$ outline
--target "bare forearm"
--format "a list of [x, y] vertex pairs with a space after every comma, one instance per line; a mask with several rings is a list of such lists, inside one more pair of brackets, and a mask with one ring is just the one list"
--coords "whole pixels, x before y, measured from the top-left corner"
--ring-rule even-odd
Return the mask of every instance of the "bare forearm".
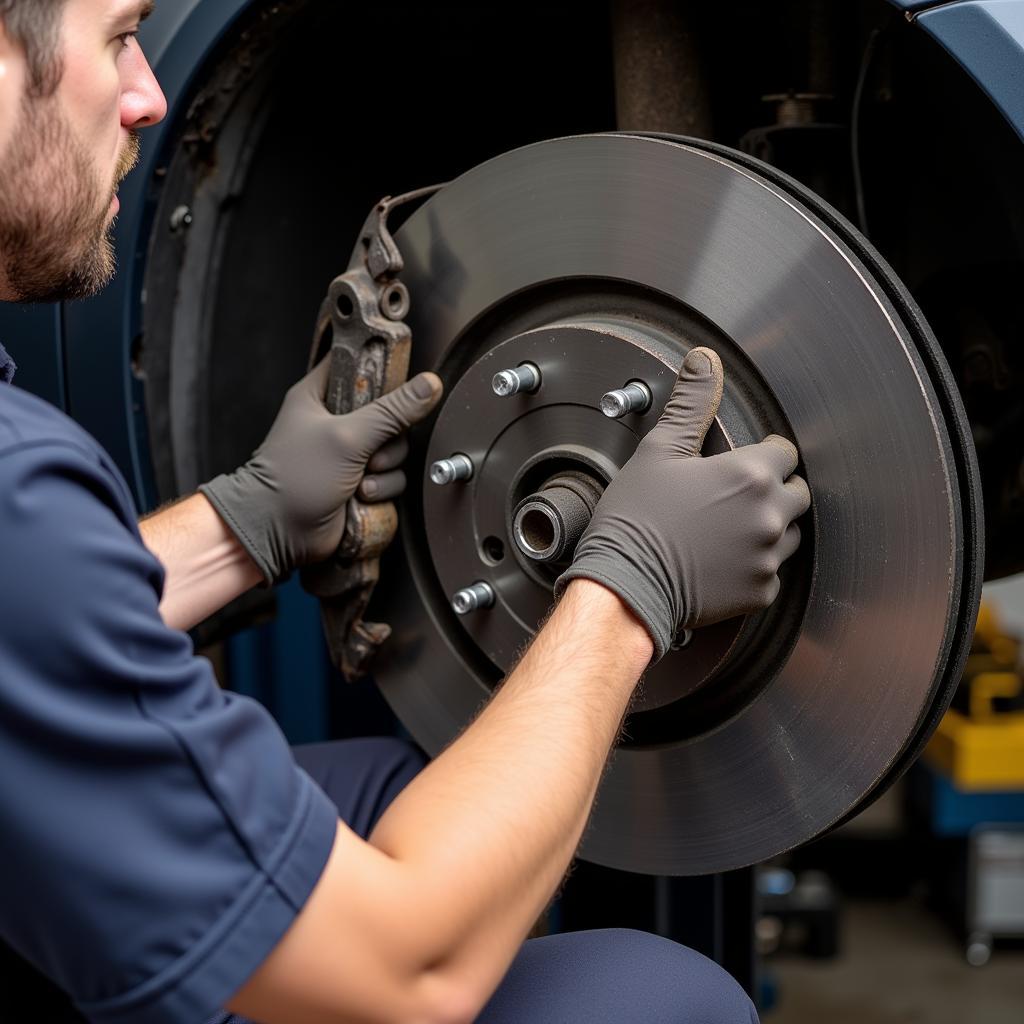
[[174, 629], [189, 629], [258, 583], [263, 577], [256, 566], [206, 498], [199, 493], [150, 516], [139, 524], [144, 543], [165, 567], [166, 579], [161, 609], [165, 622]]
[[612, 593], [588, 581], [577, 581], [571, 588], [523, 660], [470, 728], [402, 793], [378, 824], [370, 842], [423, 877], [423, 891], [436, 894], [439, 905], [429, 918], [442, 948], [454, 951], [450, 969], [485, 985], [498, 982], [529, 929], [556, 890], [580, 841], [607, 758], [636, 683], [653, 650], [647, 633]]

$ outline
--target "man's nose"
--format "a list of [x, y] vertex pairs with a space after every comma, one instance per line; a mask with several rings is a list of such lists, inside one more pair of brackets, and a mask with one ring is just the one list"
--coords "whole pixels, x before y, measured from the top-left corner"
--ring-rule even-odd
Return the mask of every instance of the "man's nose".
[[163, 120], [167, 112], [167, 100], [142, 50], [135, 41], [132, 53], [128, 54], [122, 64], [121, 122], [123, 127], [130, 129], [140, 129], [154, 125]]

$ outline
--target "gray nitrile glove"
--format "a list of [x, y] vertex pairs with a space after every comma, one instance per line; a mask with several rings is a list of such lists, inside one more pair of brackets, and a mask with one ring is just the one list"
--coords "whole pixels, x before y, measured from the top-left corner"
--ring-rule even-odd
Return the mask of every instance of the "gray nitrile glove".
[[330, 362], [327, 358], [288, 391], [279, 413], [266, 439], [247, 463], [232, 473], [220, 476], [199, 488], [221, 516], [271, 584], [296, 567], [324, 560], [336, 552], [344, 531], [347, 502], [357, 494], [363, 502], [388, 501], [404, 491], [405, 477], [400, 467], [408, 451], [402, 432], [431, 413], [442, 392], [441, 380], [434, 374], [423, 373], [377, 401], [344, 416], [331, 415], [324, 404]]
[[795, 474], [798, 452], [790, 441], [774, 435], [757, 444], [705, 458], [699, 453], [722, 396], [724, 375], [720, 358], [709, 349], [697, 348], [688, 353], [671, 396], [660, 419], [606, 489], [577, 548], [572, 565], [555, 583], [558, 597], [573, 578], [590, 578], [616, 593], [645, 624], [655, 645], [655, 662], [666, 653], [679, 629], [700, 626], [769, 607], [780, 588], [777, 569], [799, 546], [800, 532], [794, 520], [808, 510], [811, 498], [805, 481]]

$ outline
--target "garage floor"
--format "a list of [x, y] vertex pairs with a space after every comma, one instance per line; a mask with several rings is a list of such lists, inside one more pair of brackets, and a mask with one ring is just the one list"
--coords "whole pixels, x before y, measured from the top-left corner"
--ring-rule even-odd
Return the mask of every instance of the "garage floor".
[[996, 949], [989, 964], [978, 969], [967, 965], [952, 933], [932, 914], [915, 901], [896, 903], [852, 903], [843, 908], [843, 955], [831, 961], [817, 962], [799, 958], [771, 960], [770, 965], [777, 981], [779, 998], [776, 1010], [764, 1016], [765, 1024], [1024, 1024], [1024, 949]]

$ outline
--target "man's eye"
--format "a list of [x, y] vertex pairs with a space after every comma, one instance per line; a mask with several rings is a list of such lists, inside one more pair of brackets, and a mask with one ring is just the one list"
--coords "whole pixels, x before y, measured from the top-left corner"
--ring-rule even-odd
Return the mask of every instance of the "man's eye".
[[116, 38], [122, 43], [122, 49], [127, 49], [132, 39], [136, 38], [138, 34], [137, 30], [131, 31], [119, 34]]

